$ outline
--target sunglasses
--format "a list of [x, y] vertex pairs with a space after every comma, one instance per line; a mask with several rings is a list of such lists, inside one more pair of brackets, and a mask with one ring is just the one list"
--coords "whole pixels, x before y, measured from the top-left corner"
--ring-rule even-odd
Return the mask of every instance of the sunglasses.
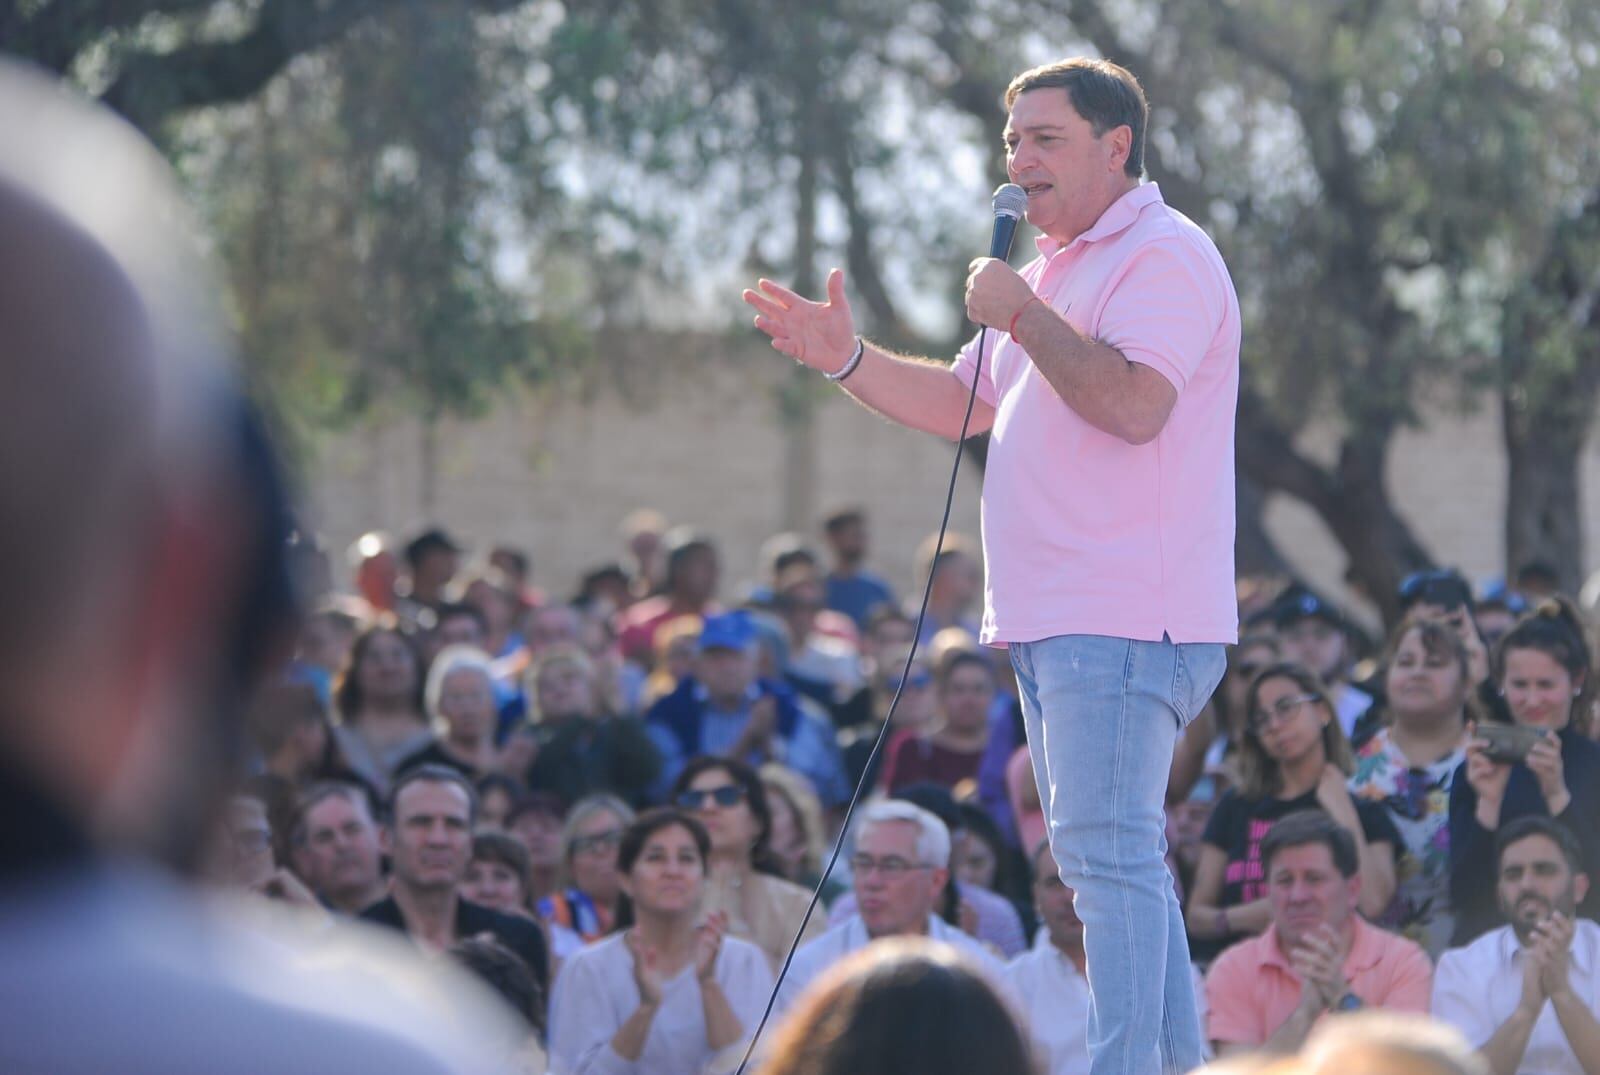
[[708, 799], [720, 808], [730, 808], [741, 802], [745, 797], [745, 789], [737, 785], [724, 785], [715, 788], [702, 790], [691, 789], [681, 792], [676, 798], [677, 806], [687, 810], [701, 810]]

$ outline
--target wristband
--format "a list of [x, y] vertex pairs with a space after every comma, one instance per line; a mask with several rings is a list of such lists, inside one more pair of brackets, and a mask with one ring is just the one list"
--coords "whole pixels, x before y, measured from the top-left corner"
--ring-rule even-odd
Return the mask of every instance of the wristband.
[[1016, 324], [1022, 315], [1032, 303], [1041, 301], [1037, 295], [1034, 295], [1017, 310], [1010, 322], [1007, 333], [1015, 339]]
[[842, 382], [846, 378], [859, 366], [864, 354], [864, 342], [861, 337], [857, 335], [855, 349], [850, 357], [841, 369], [834, 373], [824, 373], [825, 378], [834, 383]]

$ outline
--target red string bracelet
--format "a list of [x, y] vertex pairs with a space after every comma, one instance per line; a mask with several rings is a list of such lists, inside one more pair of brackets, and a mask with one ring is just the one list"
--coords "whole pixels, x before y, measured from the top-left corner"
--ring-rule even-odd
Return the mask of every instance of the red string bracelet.
[[1041, 302], [1038, 296], [1034, 295], [1016, 312], [1011, 320], [1007, 333], [1015, 339], [1017, 322], [1030, 305], [1035, 302]]

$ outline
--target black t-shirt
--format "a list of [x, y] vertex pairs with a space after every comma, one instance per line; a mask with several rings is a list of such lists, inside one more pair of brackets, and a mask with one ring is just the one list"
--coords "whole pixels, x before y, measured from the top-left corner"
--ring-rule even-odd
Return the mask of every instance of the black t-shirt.
[[[1235, 790], [1227, 791], [1215, 807], [1202, 837], [1204, 843], [1222, 850], [1227, 857], [1222, 890], [1215, 906], [1226, 908], [1249, 903], [1266, 896], [1266, 880], [1260, 856], [1261, 842], [1276, 822], [1289, 814], [1308, 809], [1322, 810], [1313, 789], [1288, 801], [1269, 796], [1253, 800], [1245, 799]], [[1356, 801], [1352, 798], [1367, 843], [1388, 843], [1399, 853], [1404, 845], [1388, 814], [1379, 805]], [[1196, 942], [1193, 946], [1198, 959], [1208, 951], [1213, 954], [1247, 935], [1236, 934], [1230, 937]]]
[[[1204, 832], [1203, 841], [1224, 851], [1227, 857], [1223, 888], [1217, 907], [1230, 907], [1252, 902], [1266, 896], [1266, 883], [1260, 856], [1260, 843], [1277, 820], [1299, 811], [1321, 808], [1314, 789], [1293, 799], [1285, 800], [1270, 796], [1248, 801], [1232, 790], [1226, 792], [1215, 808]], [[1357, 802], [1352, 798], [1367, 843], [1387, 842], [1398, 850], [1403, 847], [1400, 836], [1385, 811], [1376, 804]]]

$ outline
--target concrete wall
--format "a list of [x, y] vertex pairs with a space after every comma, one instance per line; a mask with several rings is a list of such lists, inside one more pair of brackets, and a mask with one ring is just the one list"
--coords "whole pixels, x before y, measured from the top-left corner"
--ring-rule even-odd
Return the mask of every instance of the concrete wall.
[[[754, 577], [760, 542], [783, 528], [785, 444], [775, 396], [793, 366], [766, 347], [729, 346], [698, 367], [673, 356], [630, 356], [629, 363], [657, 362], [641, 375], [615, 372], [629, 383], [595, 385], [557, 400], [536, 400], [512, 391], [481, 421], [444, 423], [438, 430], [436, 504], [424, 510], [421, 427], [412, 418], [376, 422], [319, 440], [308, 489], [316, 523], [336, 551], [367, 529], [382, 527], [403, 535], [430, 521], [443, 522], [477, 547], [508, 541], [532, 550], [537, 581], [556, 594], [565, 594], [581, 570], [619, 557], [618, 523], [632, 509], [646, 505], [711, 532], [723, 545], [728, 596]], [[819, 512], [850, 502], [869, 508], [874, 542], [873, 564], [902, 594], [910, 587], [914, 547], [937, 527], [953, 449], [948, 443], [891, 425], [834, 392], [822, 396], [816, 416], [815, 499]], [[1426, 428], [1397, 438], [1389, 478], [1393, 492], [1422, 541], [1441, 559], [1481, 578], [1502, 571], [1505, 467], [1495, 413], [1488, 408], [1467, 417], [1440, 411]], [[1286, 556], [1315, 584], [1338, 596], [1345, 557], [1310, 510], [1286, 497], [1272, 497], [1266, 512], [1267, 527]], [[1600, 568], [1600, 437], [1585, 452], [1587, 563]], [[968, 462], [958, 487], [952, 527], [977, 536], [978, 481]], [[1333, 440], [1313, 430], [1306, 438], [1307, 451], [1325, 454]], [[656, 400], [651, 407], [629, 405], [623, 395]]]

